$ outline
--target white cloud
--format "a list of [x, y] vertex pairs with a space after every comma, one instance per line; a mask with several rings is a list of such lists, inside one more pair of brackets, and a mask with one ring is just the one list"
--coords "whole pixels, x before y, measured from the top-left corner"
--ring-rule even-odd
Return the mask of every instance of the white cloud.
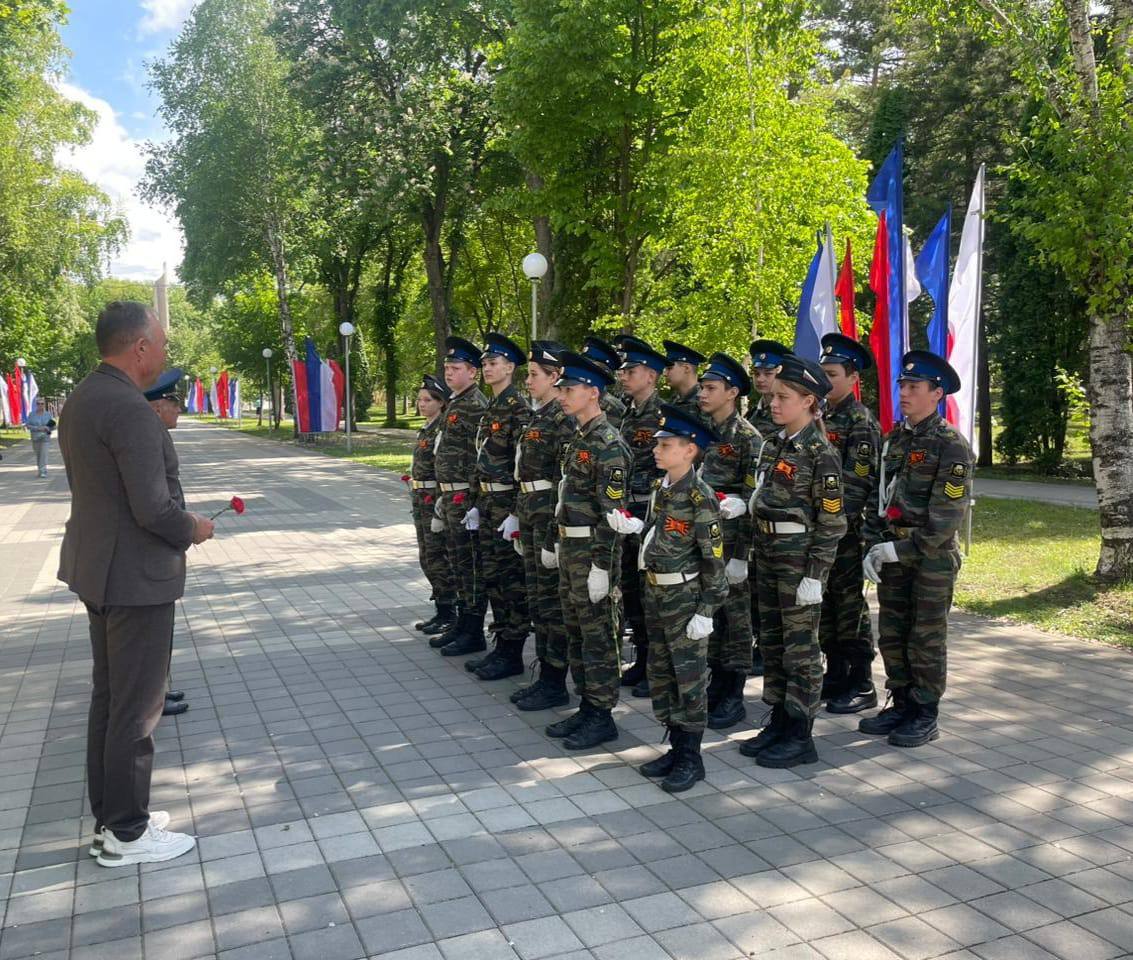
[[142, 35], [162, 32], [178, 28], [187, 16], [197, 0], [141, 0], [140, 4], [145, 14], [139, 25], [139, 31]]
[[144, 172], [143, 144], [129, 135], [109, 103], [72, 84], [63, 82], [58, 85], [63, 95], [84, 105], [97, 114], [97, 122], [90, 144], [60, 153], [59, 162], [76, 170], [101, 188], [129, 223], [130, 239], [110, 264], [110, 274], [116, 277], [138, 280], [153, 280], [161, 273], [162, 263], [167, 263], [171, 279], [183, 256], [183, 240], [177, 221], [164, 210], [149, 205], [138, 196], [137, 187]]

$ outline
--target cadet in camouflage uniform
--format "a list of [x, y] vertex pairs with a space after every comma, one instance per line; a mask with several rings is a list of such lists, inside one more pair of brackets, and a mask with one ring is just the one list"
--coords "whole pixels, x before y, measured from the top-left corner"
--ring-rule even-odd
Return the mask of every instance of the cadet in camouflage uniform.
[[749, 559], [752, 546], [752, 525], [747, 505], [754, 491], [755, 477], [762, 440], [756, 428], [740, 415], [736, 404], [751, 391], [751, 381], [741, 365], [726, 354], [716, 353], [710, 358], [700, 383], [699, 404], [703, 421], [711, 426], [720, 440], [707, 448], [698, 474], [721, 497], [720, 506], [728, 588], [726, 600], [716, 614], [715, 628], [708, 644], [708, 662], [712, 675], [707, 691], [709, 729], [724, 729], [739, 723], [746, 715], [743, 697], [746, 678], [752, 664]]
[[830, 382], [817, 362], [790, 355], [784, 357], [775, 382], [772, 409], [781, 429], [764, 444], [752, 503], [764, 671], [763, 701], [772, 706], [769, 726], [740, 749], [763, 767], [789, 767], [818, 760], [811, 729], [820, 704], [822, 661], [817, 634], [824, 584], [847, 525], [843, 511], [841, 461], [816, 420], [820, 401], [829, 390]]
[[480, 364], [480, 350], [464, 338], [448, 337], [444, 365], [445, 382], [452, 392], [436, 443], [435, 469], [439, 490], [436, 512], [445, 527], [450, 564], [456, 581], [458, 600], [458, 618], [451, 628], [430, 640], [430, 646], [440, 648], [443, 655], [457, 655], [485, 649], [483, 633], [486, 599], [482, 577], [479, 538], [475, 528], [478, 524], [478, 513], [471, 514], [476, 500], [472, 484], [476, 458], [476, 433], [486, 402], [475, 381]]
[[[763, 439], [767, 439], [780, 430], [770, 413], [771, 393], [773, 389], [775, 376], [784, 356], [790, 353], [789, 348], [774, 340], [761, 339], [752, 342], [749, 347], [754, 393], [749, 402], [747, 418], [757, 429]], [[758, 594], [754, 581], [751, 586], [751, 617], [755, 642], [753, 646], [752, 676], [763, 676], [763, 661], [758, 642], [760, 631], [759, 627]]]
[[828, 440], [841, 456], [847, 535], [840, 541], [824, 597], [819, 631], [820, 643], [827, 662], [821, 697], [828, 702], [827, 711], [837, 714], [855, 713], [878, 705], [871, 674], [874, 652], [870, 616], [864, 593], [862, 530], [865, 510], [871, 500], [876, 504], [877, 470], [880, 447], [880, 429], [874, 417], [853, 393], [862, 371], [874, 366], [870, 351], [855, 340], [836, 332], [823, 336], [820, 362], [832, 384], [824, 420]]
[[490, 655], [465, 664], [480, 680], [491, 681], [524, 673], [523, 648], [530, 629], [526, 591], [517, 588], [525, 581], [522, 554], [515, 546], [519, 538], [519, 522], [516, 512], [517, 485], [514, 476], [517, 448], [529, 420], [530, 409], [511, 381], [516, 367], [526, 363], [525, 352], [507, 336], [488, 332], [481, 358], [483, 378], [493, 395], [482, 414], [478, 430], [475, 478], [483, 577], [492, 610], [496, 643]]
[[567, 691], [568, 641], [559, 593], [559, 571], [554, 546], [558, 539], [555, 512], [563, 451], [573, 435], [574, 425], [560, 407], [557, 384], [562, 370], [565, 347], [548, 340], [533, 341], [529, 355], [527, 386], [534, 408], [519, 445], [514, 474], [519, 487], [517, 503], [529, 610], [534, 626], [539, 673], [535, 682], [514, 692], [510, 698], [520, 711], [545, 710], [570, 703]]
[[647, 667], [654, 714], [666, 726], [672, 747], [667, 754], [639, 768], [644, 776], [665, 778], [661, 787], [671, 794], [691, 789], [705, 774], [700, 750], [706, 719], [705, 693], [708, 637], [712, 630], [714, 612], [726, 595], [723, 538], [715, 493], [697, 474], [694, 461], [716, 437], [699, 416], [693, 418], [674, 405], [663, 404], [654, 457], [665, 476], [656, 482], [644, 528], [640, 520], [623, 511], [611, 511], [607, 518], [612, 528], [626, 534], [643, 534], [639, 563], [644, 572], [646, 609], [653, 642]]
[[443, 411], [451, 392], [445, 384], [426, 373], [418, 392], [417, 410], [427, 420], [418, 432], [413, 451], [411, 469], [407, 482], [410, 488], [411, 508], [418, 544], [420, 565], [430, 583], [436, 608], [436, 615], [429, 620], [417, 623], [414, 627], [427, 635], [441, 634], [456, 618], [456, 597], [454, 581], [448, 558], [444, 525], [434, 512], [438, 492], [434, 466], [436, 439], [441, 428]]
[[859, 731], [870, 734], [887, 734], [890, 745], [914, 747], [938, 738], [938, 707], [946, 685], [947, 618], [960, 565], [958, 534], [970, 496], [973, 456], [968, 441], [938, 414], [939, 401], [960, 388], [959, 376], [945, 360], [927, 351], [911, 351], [903, 357], [899, 379], [901, 411], [905, 419], [888, 434], [883, 447], [878, 502], [867, 507], [864, 537], [867, 551], [863, 567], [866, 576], [878, 585], [880, 649], [893, 702], [876, 716], [860, 721]]
[[584, 340], [580, 353], [603, 368], [610, 376], [613, 384], [602, 392], [600, 404], [609, 421], [614, 424], [620, 423], [626, 412], [626, 405], [621, 396], [620, 388], [617, 384], [616, 371], [622, 362], [619, 353], [610, 343], [593, 336], [587, 336]]
[[[617, 374], [631, 403], [620, 425], [621, 435], [632, 456], [628, 484], [629, 494], [626, 506], [636, 518], [644, 520], [654, 480], [661, 475], [652, 456], [659, 422], [661, 402], [656, 387], [657, 380], [666, 363], [665, 358], [639, 338], [624, 336], [622, 340], [625, 358]], [[633, 696], [649, 696], [649, 687], [646, 673], [649, 645], [648, 625], [642, 601], [643, 583], [636, 561], [641, 539], [635, 535], [627, 538], [622, 558], [621, 583], [624, 614], [633, 632], [636, 662], [622, 675], [622, 685], [631, 687]]]
[[557, 513], [557, 548], [542, 556], [545, 563], [559, 562], [561, 606], [568, 639], [571, 672], [582, 699], [578, 712], [545, 728], [548, 736], [562, 739], [567, 750], [588, 749], [619, 736], [611, 714], [618, 698], [620, 654], [616, 629], [617, 579], [620, 568], [621, 538], [607, 523], [606, 514], [625, 505], [628, 455], [620, 436], [601, 411], [598, 396], [610, 381], [610, 374], [582, 355], [567, 352], [563, 357], [564, 369], [559, 383], [561, 408], [578, 425], [564, 452]]
[[669, 340], [663, 340], [662, 344], [665, 350], [666, 366], [663, 371], [671, 391], [670, 403], [682, 411], [695, 419], [701, 416], [698, 400], [699, 385], [697, 375], [697, 368], [704, 363], [706, 358], [698, 352], [682, 344]]

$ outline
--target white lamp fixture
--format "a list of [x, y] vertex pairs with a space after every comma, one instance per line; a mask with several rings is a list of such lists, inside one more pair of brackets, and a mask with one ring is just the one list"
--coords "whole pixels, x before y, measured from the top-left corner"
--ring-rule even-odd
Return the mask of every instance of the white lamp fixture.
[[272, 349], [265, 347], [262, 351], [262, 357], [266, 359], [270, 359], [273, 355]]
[[522, 264], [522, 269], [526, 277], [532, 281], [539, 281], [546, 275], [548, 268], [548, 261], [541, 253], [533, 252], [524, 257]]

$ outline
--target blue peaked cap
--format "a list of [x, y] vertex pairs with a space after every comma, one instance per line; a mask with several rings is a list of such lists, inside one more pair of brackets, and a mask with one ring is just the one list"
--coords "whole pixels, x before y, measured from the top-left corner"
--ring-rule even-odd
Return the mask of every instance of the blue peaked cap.
[[675, 437], [682, 437], [695, 443], [704, 450], [710, 444], [719, 442], [719, 437], [708, 425], [691, 416], [672, 404], [662, 403], [659, 421], [659, 428], [654, 434], [656, 438]]
[[728, 386], [737, 388], [741, 397], [749, 395], [752, 385], [751, 380], [747, 373], [739, 363], [728, 355], [721, 352], [716, 352], [708, 360], [708, 367], [700, 376], [699, 380], [719, 380], [725, 382]]
[[961, 382], [958, 374], [944, 359], [929, 351], [915, 350], [906, 353], [902, 359], [898, 382], [905, 380], [923, 380], [943, 389], [945, 394], [952, 394], [960, 389]]
[[444, 362], [466, 362], [477, 368], [481, 368], [481, 351], [471, 342], [463, 338], [452, 336], [445, 339], [445, 353]]
[[526, 361], [526, 353], [513, 340], [502, 334], [495, 332], [490, 332], [485, 336], [486, 343], [480, 359], [495, 355], [500, 356], [516, 365], [523, 365]]
[[777, 341], [765, 339], [753, 341], [750, 345], [749, 350], [754, 368], [769, 368], [781, 365], [783, 358], [791, 353], [790, 349]]
[[613, 382], [613, 376], [608, 370], [584, 355], [567, 351], [560, 356], [563, 367], [562, 373], [555, 386], [563, 387], [580, 384], [595, 387], [602, 391]]
[[869, 350], [862, 344], [852, 338], [839, 333], [828, 333], [822, 337], [820, 363], [850, 363], [858, 372], [873, 367], [873, 357]]
[[155, 401], [166, 397], [177, 400], [181, 400], [180, 384], [185, 372], [179, 368], [172, 368], [159, 376], [157, 380], [144, 394], [146, 401]]

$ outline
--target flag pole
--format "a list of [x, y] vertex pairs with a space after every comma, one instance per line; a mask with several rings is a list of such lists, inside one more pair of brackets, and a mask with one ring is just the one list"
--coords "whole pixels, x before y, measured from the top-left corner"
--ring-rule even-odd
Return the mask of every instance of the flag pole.
[[[979, 367], [979, 339], [982, 322], [982, 285], [985, 221], [985, 182], [986, 164], [981, 163], [977, 176], [979, 187], [979, 241], [977, 251], [977, 263], [975, 321], [973, 325], [973, 357], [975, 361], [973, 365], [973, 381], [971, 393], [969, 427], [974, 441], [977, 404]], [[973, 535], [973, 516], [976, 501], [974, 471], [973, 467], [972, 495], [969, 501], [966, 529], [965, 557], [970, 555]]]
[[[835, 260], [836, 256], [834, 247], [832, 230], [830, 222], [826, 220], [825, 225], [825, 241], [830, 254], [830, 266], [829, 270], [830, 276], [830, 287], [831, 291], [835, 290], [837, 286], [837, 269], [835, 265]], [[835, 294], [835, 308], [837, 305], [837, 298]]]

